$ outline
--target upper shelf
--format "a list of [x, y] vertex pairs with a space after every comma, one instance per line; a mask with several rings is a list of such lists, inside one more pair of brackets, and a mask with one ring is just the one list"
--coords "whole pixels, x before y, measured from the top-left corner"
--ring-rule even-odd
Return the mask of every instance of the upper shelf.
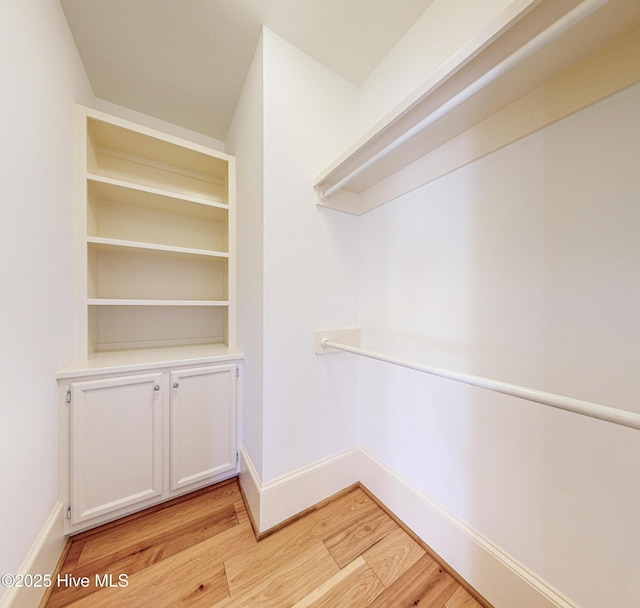
[[227, 179], [231, 157], [194, 144], [185, 145], [176, 138], [165, 136], [160, 138], [152, 130], [141, 127], [134, 129], [115, 119], [105, 120], [96, 112], [87, 113], [87, 155], [86, 164], [88, 172], [92, 177], [98, 176], [123, 183], [130, 183], [151, 191], [172, 193], [192, 199], [218, 203], [227, 203]]
[[177, 214], [193, 216], [199, 216], [205, 219], [216, 219], [221, 222], [226, 220], [226, 212], [229, 208], [228, 203], [182, 194], [177, 194], [173, 192], [94, 174], [87, 173], [87, 186], [89, 190], [89, 194], [102, 199], [139, 207], [146, 207]]
[[[506, 144], [639, 80], [640, 70], [637, 52], [640, 30], [631, 33], [632, 39], [622, 52], [611, 52], [607, 65], [590, 66], [588, 73], [569, 74], [573, 68], [603, 48], [627, 34], [640, 23], [640, 3], [622, 0], [540, 0], [530, 4], [517, 15], [506, 13], [453, 57], [396, 110], [342, 155], [316, 179], [317, 204], [359, 215], [415, 189]], [[472, 138], [463, 139], [475, 128], [516, 103], [520, 104], [520, 124], [514, 126], [514, 116], [507, 116], [499, 128], [494, 123]], [[543, 112], [539, 96], [534, 112], [521, 101], [546, 86]], [[549, 84], [562, 77], [563, 84], [554, 88]]]

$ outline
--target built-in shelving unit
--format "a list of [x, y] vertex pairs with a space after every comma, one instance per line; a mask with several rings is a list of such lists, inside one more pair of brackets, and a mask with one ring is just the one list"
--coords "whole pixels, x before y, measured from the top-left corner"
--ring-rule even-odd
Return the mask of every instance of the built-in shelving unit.
[[79, 288], [80, 358], [92, 359], [113, 351], [112, 361], [120, 351], [126, 360], [128, 350], [177, 348], [210, 346], [234, 348], [233, 323], [233, 246], [234, 160], [231, 156], [79, 106], [77, 113], [78, 148]]
[[66, 532], [78, 532], [237, 474], [237, 403], [243, 355], [235, 349], [234, 312], [234, 157], [80, 106], [76, 111], [77, 282], [78, 357], [57, 373], [59, 392], [60, 493], [67, 506]]
[[[640, 4], [623, 0], [539, 0], [530, 2], [514, 0], [510, 9], [501, 14], [492, 25], [461, 49], [408, 98], [329, 166], [315, 181], [318, 205], [359, 215], [407, 193], [496, 149], [566, 116], [639, 80], [637, 35], [632, 34], [640, 24]], [[613, 48], [604, 62], [592, 57], [625, 36], [630, 37], [622, 50]], [[493, 120], [501, 112], [501, 121]]]

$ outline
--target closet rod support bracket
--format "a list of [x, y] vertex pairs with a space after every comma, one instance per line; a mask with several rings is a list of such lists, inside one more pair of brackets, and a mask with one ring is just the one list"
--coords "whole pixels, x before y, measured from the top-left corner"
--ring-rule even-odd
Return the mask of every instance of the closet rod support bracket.
[[339, 350], [326, 346], [327, 341], [334, 341], [356, 347], [360, 347], [360, 328], [337, 328], [339, 329], [319, 330], [315, 331], [315, 353], [321, 355], [331, 353], [340, 352]]

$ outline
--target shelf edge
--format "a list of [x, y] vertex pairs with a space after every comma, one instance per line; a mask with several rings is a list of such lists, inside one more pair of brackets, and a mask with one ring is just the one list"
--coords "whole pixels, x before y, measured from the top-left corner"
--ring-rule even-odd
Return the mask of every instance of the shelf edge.
[[225, 259], [229, 258], [229, 253], [210, 250], [196, 249], [142, 242], [90, 236], [86, 238], [88, 244], [102, 245], [111, 247], [115, 247], [148, 250], [154, 251], [192, 255]]
[[191, 306], [214, 307], [224, 307], [229, 306], [229, 300], [158, 300], [136, 299], [100, 298], [87, 298], [87, 306], [159, 306], [178, 307]]
[[230, 204], [205, 198], [188, 195], [136, 183], [109, 177], [87, 171], [86, 177], [87, 181], [94, 182], [149, 194], [171, 199], [180, 202], [187, 202], [228, 211]]

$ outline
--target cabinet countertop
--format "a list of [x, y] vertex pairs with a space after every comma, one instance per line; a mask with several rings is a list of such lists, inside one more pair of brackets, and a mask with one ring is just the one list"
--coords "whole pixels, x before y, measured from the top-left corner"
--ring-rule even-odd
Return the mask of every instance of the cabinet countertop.
[[75, 378], [85, 376], [136, 371], [172, 367], [196, 365], [243, 359], [244, 354], [223, 344], [205, 344], [198, 345], [149, 349], [138, 349], [122, 351], [107, 351], [99, 353], [87, 359], [75, 361], [57, 371], [57, 379]]

